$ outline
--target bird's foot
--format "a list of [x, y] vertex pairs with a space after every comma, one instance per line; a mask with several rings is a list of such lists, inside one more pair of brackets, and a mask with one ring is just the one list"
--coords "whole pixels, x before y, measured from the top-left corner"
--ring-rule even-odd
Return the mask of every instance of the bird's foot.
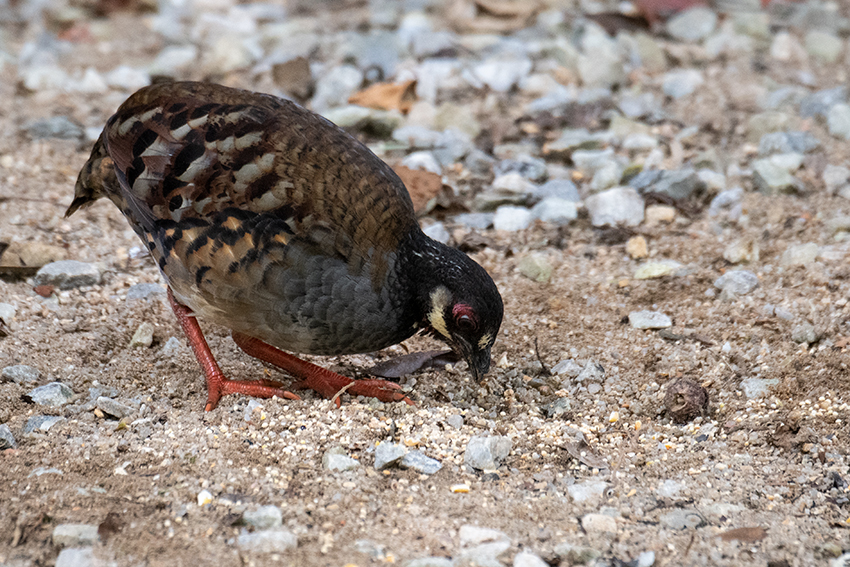
[[397, 402], [402, 401], [410, 405], [414, 405], [413, 401], [402, 392], [399, 385], [389, 381], [373, 379], [363, 380], [354, 380], [308, 362], [284, 352], [258, 339], [234, 332], [232, 336], [237, 345], [247, 354], [276, 366], [300, 378], [299, 382], [293, 385], [293, 389], [312, 389], [326, 398], [333, 399], [338, 407], [340, 404], [339, 395], [344, 392], [363, 396], [374, 397], [383, 402]]

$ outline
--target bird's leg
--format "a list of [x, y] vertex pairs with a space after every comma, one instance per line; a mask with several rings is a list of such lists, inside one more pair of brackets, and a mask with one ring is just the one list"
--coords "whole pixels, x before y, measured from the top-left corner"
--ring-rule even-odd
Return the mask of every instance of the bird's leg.
[[[413, 402], [400, 389], [399, 385], [388, 381], [375, 379], [361, 380], [354, 380], [308, 362], [284, 352], [258, 339], [234, 331], [232, 336], [237, 345], [247, 354], [276, 366], [300, 378], [300, 382], [293, 386], [294, 389], [311, 389], [327, 398], [333, 398], [344, 389], [350, 394], [376, 398], [384, 402], [403, 401], [411, 406]], [[340, 403], [337, 396], [336, 403]]]
[[170, 304], [180, 324], [205, 375], [208, 394], [208, 399], [204, 411], [210, 411], [216, 408], [222, 396], [235, 393], [262, 398], [270, 398], [274, 396], [291, 399], [301, 399], [296, 395], [282, 388], [279, 383], [271, 380], [257, 380], [243, 381], [227, 379], [220, 369], [212, 354], [196, 319], [189, 308], [177, 301], [168, 287], [168, 296]]

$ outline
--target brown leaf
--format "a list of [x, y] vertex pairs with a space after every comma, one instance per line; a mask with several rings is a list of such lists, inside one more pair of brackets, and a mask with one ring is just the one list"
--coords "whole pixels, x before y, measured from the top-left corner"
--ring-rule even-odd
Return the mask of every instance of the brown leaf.
[[835, 346], [838, 348], [844, 348], [850, 345], [850, 336], [846, 337], [842, 337], [835, 341]]
[[601, 456], [588, 444], [584, 435], [580, 430], [573, 428], [568, 428], [567, 434], [571, 434], [574, 440], [564, 443], [563, 448], [575, 459], [588, 467], [600, 469], [608, 468], [607, 464]]
[[755, 526], [757, 527], [745, 527], [729, 530], [720, 534], [719, 537], [724, 541], [731, 541], [735, 540], [749, 543], [753, 543], [761, 540], [765, 538], [767, 534], [766, 530], [761, 527]]
[[412, 353], [396, 357], [386, 361], [377, 364], [367, 370], [368, 374], [385, 378], [399, 378], [430, 366], [441, 367], [448, 363], [456, 362], [458, 359], [454, 352], [450, 350], [432, 350]]
[[708, 4], [706, 0], [635, 0], [635, 4], [638, 10], [646, 19], [649, 23], [655, 23], [674, 15], [689, 8], [699, 6], [705, 6]]
[[415, 170], [399, 165], [394, 168], [395, 171], [405, 185], [410, 195], [413, 202], [414, 208], [417, 213], [427, 210], [430, 201], [437, 198], [442, 188], [442, 178], [435, 173], [421, 170]]
[[49, 298], [54, 293], [55, 289], [53, 285], [41, 285], [33, 287], [33, 291], [40, 296], [45, 298]]
[[406, 114], [417, 99], [415, 91], [416, 80], [411, 80], [403, 83], [376, 83], [350, 96], [348, 102], [352, 104], [383, 110], [398, 110]]

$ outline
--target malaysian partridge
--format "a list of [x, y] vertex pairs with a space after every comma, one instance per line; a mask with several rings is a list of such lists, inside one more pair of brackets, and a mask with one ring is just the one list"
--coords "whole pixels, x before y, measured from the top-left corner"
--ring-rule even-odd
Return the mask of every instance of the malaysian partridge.
[[134, 93], [108, 121], [77, 181], [74, 198], [65, 216], [105, 196], [120, 209], [150, 252], [167, 282], [170, 302], [204, 372], [208, 391], [206, 410], [214, 409], [223, 395], [238, 393], [259, 397], [297, 397], [272, 380], [229, 380], [221, 373], [194, 316], [231, 328], [234, 342], [247, 353], [283, 369], [300, 379], [295, 388], [309, 388], [331, 399], [341, 392], [412, 403], [396, 384], [382, 380], [353, 380], [281, 352], [335, 355], [375, 351], [397, 343], [422, 330], [430, 330], [465, 360], [476, 379], [489, 370], [491, 349], [502, 321], [503, 305], [497, 287], [484, 269], [464, 254], [429, 238], [420, 230], [408, 192], [393, 170], [355, 139], [325, 119], [289, 101], [268, 95], [201, 83], [178, 82], [149, 86]]

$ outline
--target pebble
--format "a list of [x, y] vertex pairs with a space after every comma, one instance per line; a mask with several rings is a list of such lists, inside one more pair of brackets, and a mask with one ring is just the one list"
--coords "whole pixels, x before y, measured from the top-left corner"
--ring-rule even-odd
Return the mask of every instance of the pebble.
[[103, 412], [120, 420], [120, 419], [131, 416], [136, 413], [135, 409], [107, 397], [99, 396], [96, 401], [96, 407]]
[[451, 427], [457, 430], [459, 430], [463, 427], [464, 423], [464, 417], [458, 414], [452, 414], [446, 418], [446, 423]]
[[510, 438], [503, 436], [473, 436], [468, 443], [464, 455], [464, 463], [478, 470], [494, 470], [498, 468], [502, 460], [508, 456], [512, 448], [512, 442]]
[[567, 179], [551, 179], [536, 188], [533, 193], [532, 197], [536, 200], [543, 200], [549, 198], [555, 198], [578, 203], [581, 199], [578, 189], [574, 183]]
[[467, 524], [461, 526], [458, 533], [459, 537], [459, 543], [461, 547], [469, 547], [491, 542], [509, 542], [510, 538], [505, 533], [498, 530]]
[[662, 79], [662, 89], [665, 94], [675, 99], [682, 98], [688, 96], [697, 90], [704, 82], [702, 74], [697, 69], [683, 69], [681, 70], [671, 71], [665, 74]]
[[52, 535], [53, 544], [59, 547], [77, 547], [94, 545], [99, 540], [98, 531], [98, 526], [91, 524], [59, 524], [54, 529]]
[[182, 75], [192, 67], [196, 65], [199, 57], [199, 48], [193, 44], [185, 45], [171, 45], [162, 49], [152, 63], [148, 66], [147, 71], [150, 75], [155, 76], [178, 77]]
[[572, 377], [577, 377], [583, 368], [573, 359], [565, 359], [560, 361], [551, 368], [551, 372], [557, 375], [566, 375]]
[[417, 151], [409, 154], [402, 160], [402, 164], [410, 169], [428, 171], [438, 175], [442, 175], [442, 168], [432, 153], [428, 151]]
[[15, 438], [11, 430], [7, 424], [0, 424], [0, 450], [3, 450], [11, 448], [15, 448], [17, 445]]
[[443, 465], [437, 460], [427, 456], [419, 450], [410, 450], [400, 461], [399, 466], [404, 469], [411, 469], [421, 474], [431, 475], [442, 469]]
[[667, 328], [672, 326], [672, 321], [670, 317], [663, 313], [654, 311], [642, 310], [629, 313], [629, 321], [631, 326], [636, 329], [658, 329]]
[[27, 394], [36, 404], [51, 407], [58, 407], [68, 403], [74, 395], [73, 390], [64, 384], [56, 381], [34, 389]]
[[710, 216], [717, 216], [722, 210], [735, 210], [736, 208], [740, 208], [743, 195], [743, 189], [740, 187], [734, 187], [734, 188], [721, 192], [713, 198], [710, 204], [708, 212]]
[[11, 325], [14, 318], [16, 314], [16, 308], [12, 305], [8, 303], [0, 303], [0, 320], [7, 325]]
[[529, 551], [524, 550], [516, 555], [513, 562], [513, 567], [548, 567], [549, 564], [547, 563], [537, 555]]
[[150, 84], [151, 80], [149, 75], [146, 71], [123, 65], [119, 65], [104, 77], [106, 84], [111, 87], [133, 92]]
[[153, 341], [154, 327], [152, 323], [148, 322], [144, 322], [139, 325], [129, 343], [129, 348], [149, 348]]
[[833, 63], [837, 61], [844, 50], [844, 46], [842, 38], [828, 31], [824, 30], [813, 29], [808, 31], [805, 36], [804, 42], [805, 48], [809, 55], [815, 59], [823, 63]]
[[246, 510], [243, 514], [243, 520], [245, 524], [253, 527], [258, 530], [264, 530], [282, 526], [282, 512], [280, 508], [274, 505], [264, 505], [251, 510]]
[[495, 92], [508, 92], [521, 80], [530, 73], [533, 66], [531, 60], [524, 58], [506, 58], [500, 57], [486, 60], [475, 65], [472, 69], [472, 73], [475, 79]]
[[581, 39], [581, 52], [577, 60], [577, 71], [585, 87], [602, 87], [607, 89], [617, 85], [626, 78], [626, 74], [622, 59], [619, 45], [607, 35], [605, 31], [595, 26], [587, 28]]
[[694, 529], [705, 525], [705, 520], [698, 511], [691, 509], [679, 508], [662, 515], [659, 519], [661, 525], [674, 530]]
[[598, 480], [585, 480], [587, 481], [577, 482], [567, 487], [568, 494], [574, 503], [581, 503], [597, 501], [601, 499], [610, 487], [607, 482]]
[[454, 216], [452, 220], [456, 223], [462, 226], [473, 229], [484, 230], [492, 226], [495, 214], [491, 213], [476, 212], [474, 213], [462, 213]]
[[403, 567], [455, 567], [454, 562], [448, 558], [440, 556], [433, 556], [431, 557], [426, 557], [409, 560], [403, 563]]
[[760, 247], [757, 239], [753, 238], [744, 238], [735, 241], [727, 246], [724, 250], [723, 255], [724, 259], [732, 264], [738, 264], [743, 262], [754, 263], [759, 261], [760, 255]]
[[829, 89], [821, 90], [811, 94], [802, 99], [799, 106], [799, 115], [803, 118], [820, 117], [825, 119], [830, 108], [839, 103], [845, 103], [848, 99], [848, 89], [845, 85]]
[[345, 450], [340, 447], [333, 447], [324, 453], [322, 460], [323, 469], [334, 471], [346, 471], [353, 470], [360, 466], [360, 462], [346, 454]]
[[684, 267], [681, 263], [669, 259], [647, 262], [642, 265], [635, 271], [634, 278], [640, 280], [658, 278], [668, 276], [675, 275]]
[[474, 174], [484, 176], [488, 176], [491, 172], [496, 161], [493, 157], [489, 156], [488, 154], [477, 148], [472, 148], [465, 158], [464, 160], [464, 164], [467, 169]]
[[565, 542], [555, 546], [554, 553], [568, 565], [591, 565], [595, 560], [601, 556], [601, 551], [587, 546], [580, 546]]
[[759, 284], [758, 276], [753, 272], [745, 270], [733, 270], [725, 273], [714, 282], [714, 286], [722, 290], [735, 295], [746, 295], [756, 288]]
[[637, 226], [644, 220], [644, 200], [632, 187], [618, 187], [592, 195], [585, 200], [585, 205], [590, 216], [592, 225], [598, 227], [612, 225]]
[[814, 243], [807, 243], [789, 246], [783, 253], [780, 262], [783, 267], [787, 267], [804, 266], [815, 261], [820, 251], [818, 245]]
[[763, 193], [767, 195], [773, 195], [781, 193], [790, 193], [795, 191], [802, 187], [802, 183], [784, 166], [771, 159], [760, 159], [753, 162], [752, 166], [753, 170], [753, 181], [756, 188]]
[[[514, 159], [505, 159], [497, 163], [494, 168], [494, 173], [497, 177], [503, 175], [511, 173], [515, 173], [519, 175], [523, 178], [532, 181], [541, 181], [547, 176], [547, 165], [544, 160], [527, 155], [521, 155]], [[496, 179], [492, 184], [496, 186]]]
[[165, 287], [156, 283], [140, 283], [132, 286], [127, 290], [126, 303], [131, 304], [141, 301], [159, 300], [164, 301], [167, 297], [167, 292]]
[[692, 42], [697, 42], [704, 39], [714, 32], [717, 22], [717, 16], [715, 12], [707, 7], [700, 6], [682, 11], [669, 19], [666, 24], [666, 30], [668, 34], [679, 41]]
[[557, 197], [547, 197], [536, 204], [531, 210], [532, 216], [541, 221], [551, 223], [559, 226], [563, 226], [578, 218], [578, 208], [576, 202]]
[[605, 371], [602, 365], [593, 360], [589, 360], [575, 379], [578, 382], [602, 382], [605, 377]]
[[850, 106], [846, 103], [838, 103], [830, 108], [827, 115], [827, 124], [830, 134], [836, 137], [846, 139], [850, 139]]
[[517, 194], [526, 194], [533, 193], [537, 187], [519, 172], [513, 171], [499, 175], [493, 181], [492, 186], [493, 190]]
[[82, 140], [85, 134], [83, 127], [71, 119], [65, 116], [56, 116], [49, 118], [37, 120], [28, 123], [23, 126], [24, 131], [34, 140], [43, 139], [59, 139]]
[[397, 465], [401, 461], [404, 456], [406, 451], [404, 447], [398, 444], [387, 442], [380, 442], [375, 449], [375, 457], [374, 468], [377, 470], [384, 470]]
[[686, 200], [696, 192], [705, 188], [705, 184], [696, 171], [689, 168], [674, 171], [660, 170], [645, 170], [630, 180], [629, 185], [642, 193], [650, 192], [666, 195], [675, 200]]
[[825, 184], [828, 193], [833, 194], [840, 188], [846, 185], [850, 179], [850, 168], [843, 166], [837, 166], [832, 164], [828, 164], [823, 171], [822, 178]]
[[794, 342], [802, 344], [811, 344], [817, 341], [819, 337], [814, 326], [808, 323], [802, 323], [793, 327], [791, 333], [791, 338]]
[[63, 290], [99, 284], [102, 276], [102, 269], [96, 264], [86, 263], [73, 260], [63, 260], [50, 263], [39, 269], [33, 280], [35, 286], [48, 285], [53, 285]]
[[531, 225], [534, 219], [532, 212], [526, 208], [508, 205], [504, 205], [497, 208], [493, 221], [493, 227], [497, 230], [503, 230], [512, 232], [526, 229]]
[[683, 483], [672, 479], [666, 479], [661, 482], [656, 492], [660, 497], [671, 499], [679, 497], [680, 493], [684, 490], [685, 486]]
[[237, 546], [242, 550], [257, 553], [283, 553], [297, 547], [298, 541], [296, 535], [285, 529], [280, 528], [248, 533], [243, 533], [238, 536], [236, 542]]
[[363, 81], [363, 75], [361, 71], [352, 65], [334, 66], [324, 75], [317, 80], [314, 96], [312, 100], [314, 111], [323, 112], [331, 108], [347, 104], [348, 99], [361, 85]]
[[0, 378], [5, 381], [11, 381], [21, 385], [29, 385], [41, 380], [42, 376], [40, 371], [33, 367], [26, 365], [11, 365], [3, 368], [0, 372]]
[[645, 208], [645, 225], [648, 227], [654, 227], [663, 224], [668, 224], [674, 221], [676, 217], [676, 211], [675, 207], [664, 205], [651, 205]]
[[443, 223], [438, 221], [429, 225], [423, 229], [424, 234], [433, 239], [444, 244], [448, 244], [451, 239], [451, 235]]
[[651, 551], [647, 551], [640, 553], [635, 562], [635, 567], [652, 567], [655, 563], [655, 552]]
[[627, 242], [626, 247], [627, 254], [633, 259], [642, 259], [648, 257], [648, 245], [646, 239], [641, 235], [631, 237]]
[[95, 560], [93, 549], [89, 546], [84, 548], [66, 548], [60, 551], [55, 562], [55, 567], [95, 567], [101, 564], [100, 561]]
[[518, 269], [521, 274], [539, 283], [544, 283], [548, 282], [552, 275], [553, 267], [546, 254], [538, 252], [534, 252], [523, 256], [518, 265]]
[[51, 427], [57, 423], [65, 420], [65, 417], [55, 416], [38, 415], [29, 418], [24, 426], [23, 431], [24, 435], [36, 432], [43, 433], [47, 433]]
[[606, 514], [594, 513], [585, 514], [581, 519], [581, 525], [585, 532], [589, 534], [598, 533], [617, 533], [617, 524], [615, 518]]
[[773, 154], [792, 153], [808, 153], [820, 147], [820, 141], [808, 132], [796, 131], [792, 132], [774, 132], [763, 135], [759, 142], [759, 154], [765, 156]]
[[779, 383], [779, 379], [769, 379], [755, 378], [751, 377], [741, 381], [741, 387], [747, 399], [756, 399], [767, 395], [771, 387]]

